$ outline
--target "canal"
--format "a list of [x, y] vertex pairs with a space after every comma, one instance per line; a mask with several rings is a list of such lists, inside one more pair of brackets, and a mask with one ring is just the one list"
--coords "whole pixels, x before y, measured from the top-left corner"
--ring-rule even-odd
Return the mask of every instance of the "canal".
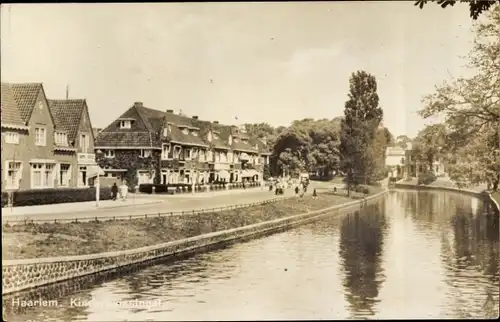
[[31, 300], [52, 300], [52, 302], [31, 302], [35, 307], [21, 308], [20, 301], [28, 299], [18, 297], [5, 300], [5, 317], [9, 321], [66, 321], [181, 320], [316, 319], [400, 318], [480, 318], [497, 316], [499, 307], [499, 236], [498, 215], [485, 214], [483, 203], [474, 198], [448, 192], [412, 191], [393, 191], [383, 199], [356, 212], [326, 216], [319, 221], [278, 234], [191, 257], [182, 261], [160, 264], [118, 277], [86, 285], [78, 290], [39, 295]]

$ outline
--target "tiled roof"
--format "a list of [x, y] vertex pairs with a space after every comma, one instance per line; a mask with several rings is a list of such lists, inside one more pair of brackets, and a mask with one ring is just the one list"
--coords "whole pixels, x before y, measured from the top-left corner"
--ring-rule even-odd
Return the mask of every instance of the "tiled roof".
[[233, 138], [232, 147], [235, 150], [244, 151], [248, 151], [257, 153], [258, 151], [257, 149], [248, 142], [245, 142], [241, 141], [235, 142]]
[[14, 95], [10, 85], [6, 83], [1, 83], [1, 122], [3, 123], [17, 125], [24, 125], [25, 123], [23, 120], [19, 109], [14, 98]]
[[29, 120], [32, 112], [41, 89], [42, 89], [42, 83], [14, 83], [9, 85], [12, 89], [14, 96], [14, 98], [20, 111], [21, 117], [26, 124]]
[[249, 141], [253, 146], [257, 146], [259, 153], [267, 153], [265, 154], [271, 153], [270, 149], [267, 144], [264, 143], [261, 139], [257, 138], [250, 138]]
[[67, 132], [68, 140], [70, 142], [74, 141], [76, 138], [81, 119], [85, 106], [85, 99], [70, 99], [68, 100], [48, 100], [49, 107], [53, 117], [55, 124], [57, 130], [62, 130]]
[[96, 138], [95, 146], [98, 147], [147, 147], [151, 146], [151, 134], [147, 132], [100, 132]]
[[[205, 137], [206, 129], [204, 122], [193, 119], [189, 117], [172, 113], [165, 113], [164, 119], [167, 124], [171, 124], [169, 134], [169, 138], [170, 140], [186, 144], [201, 145], [208, 146], [207, 142], [202, 138]], [[197, 136], [190, 134], [183, 134], [181, 127], [199, 128], [199, 135]], [[204, 133], [202, 135], [202, 129]]]

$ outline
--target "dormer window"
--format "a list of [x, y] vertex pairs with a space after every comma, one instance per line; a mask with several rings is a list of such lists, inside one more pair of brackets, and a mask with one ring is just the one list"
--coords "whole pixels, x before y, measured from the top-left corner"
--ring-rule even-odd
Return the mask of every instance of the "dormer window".
[[238, 138], [234, 138], [234, 142], [237, 143], [239, 142], [239, 139]]
[[196, 130], [191, 130], [191, 134], [194, 136], [198, 136], [198, 131]]
[[212, 136], [213, 136], [213, 139], [219, 139], [219, 138], [218, 134], [214, 132]]
[[130, 120], [121, 120], [119, 123], [120, 128], [123, 129], [130, 129], [131, 127], [132, 121]]
[[189, 134], [189, 130], [186, 128], [182, 128], [182, 133], [186, 135], [188, 135]]
[[55, 132], [54, 136], [55, 144], [59, 146], [67, 146], [68, 144], [67, 138], [67, 134], [63, 132]]
[[140, 157], [142, 158], [146, 158], [151, 157], [152, 153], [152, 150], [148, 149], [141, 149], [140, 152]]
[[207, 138], [208, 142], [212, 142], [213, 136], [212, 132], [210, 132], [212, 131], [208, 132]]
[[115, 156], [115, 151], [113, 150], [105, 150], [103, 151], [104, 153], [105, 158], [114, 158]]

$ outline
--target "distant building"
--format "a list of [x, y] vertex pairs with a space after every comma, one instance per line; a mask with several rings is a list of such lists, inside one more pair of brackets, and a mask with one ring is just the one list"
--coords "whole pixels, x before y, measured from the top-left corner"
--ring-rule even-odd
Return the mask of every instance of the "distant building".
[[397, 146], [395, 147], [388, 147], [386, 150], [386, 157], [385, 161], [386, 167], [390, 168], [389, 173], [389, 177], [397, 177], [402, 176], [404, 168], [406, 162], [405, 157], [406, 159], [406, 150], [398, 146]]
[[88, 108], [85, 100], [47, 100], [42, 83], [1, 83], [2, 168], [2, 191], [15, 190], [60, 188], [67, 187], [85, 187], [89, 185], [86, 167], [95, 165], [92, 127], [88, 112]]
[[103, 168], [107, 176], [126, 181], [130, 185], [153, 183], [170, 184], [174, 183], [201, 184], [224, 181], [229, 182], [258, 181], [262, 179], [264, 165], [269, 163], [269, 152], [265, 140], [248, 137], [243, 128], [233, 125], [223, 125], [216, 121], [204, 121], [195, 116], [190, 117], [175, 113], [170, 109], [165, 112], [145, 107], [141, 102], [137, 102], [106, 128], [99, 132], [96, 141], [96, 150], [99, 165]]

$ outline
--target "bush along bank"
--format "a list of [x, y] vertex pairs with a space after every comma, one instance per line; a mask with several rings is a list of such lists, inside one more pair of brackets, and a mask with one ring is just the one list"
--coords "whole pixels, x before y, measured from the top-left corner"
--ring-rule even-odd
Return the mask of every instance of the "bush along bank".
[[240, 189], [259, 187], [261, 183], [257, 182], [236, 183], [216, 182], [208, 185], [202, 185], [198, 184], [194, 185], [188, 184], [143, 184], [139, 185], [139, 192], [149, 194], [155, 193], [156, 194], [169, 194], [188, 193], [192, 193], [194, 188], [195, 193], [201, 192], [212, 191]]
[[[2, 260], [7, 260], [91, 254], [124, 250], [154, 245], [209, 233], [231, 229], [263, 222], [321, 209], [348, 202], [352, 199], [334, 193], [322, 193], [315, 200], [310, 194], [302, 198], [294, 197], [266, 204], [213, 213], [205, 213], [193, 215], [183, 215], [127, 220], [117, 220], [71, 223], [46, 223], [42, 224], [30, 223], [25, 225], [3, 226]], [[373, 194], [382, 190], [374, 189]]]

